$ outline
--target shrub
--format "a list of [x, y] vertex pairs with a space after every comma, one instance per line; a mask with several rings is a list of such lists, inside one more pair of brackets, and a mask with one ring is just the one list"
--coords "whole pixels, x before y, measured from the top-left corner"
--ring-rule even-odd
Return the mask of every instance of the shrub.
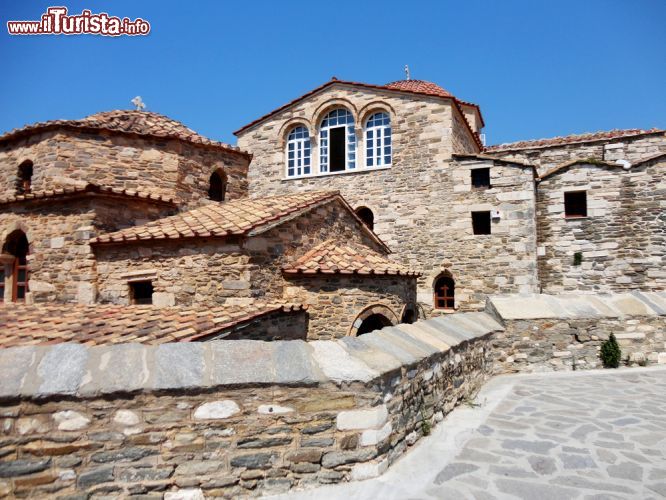
[[601, 348], [600, 356], [604, 367], [609, 368], [617, 368], [619, 365], [621, 357], [621, 350], [613, 333], [611, 333], [609, 337], [606, 341], [602, 343]]

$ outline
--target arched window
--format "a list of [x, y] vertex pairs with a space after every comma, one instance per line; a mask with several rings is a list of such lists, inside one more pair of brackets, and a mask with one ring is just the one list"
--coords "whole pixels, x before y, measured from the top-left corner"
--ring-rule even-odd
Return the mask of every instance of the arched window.
[[357, 336], [387, 327], [392, 325], [391, 321], [383, 315], [378, 313], [376, 313], [369, 316], [363, 320], [356, 333]]
[[13, 261], [7, 266], [0, 265], [0, 301], [4, 299], [6, 280], [9, 276], [12, 289], [11, 296], [11, 301], [24, 301], [28, 288], [28, 270], [27, 257], [29, 250], [29, 244], [26, 236], [24, 232], [20, 230], [14, 230], [7, 238], [2, 250], [2, 254], [8, 254], [14, 257]]
[[209, 186], [208, 195], [211, 200], [220, 202], [225, 200], [226, 185], [227, 183], [225, 174], [222, 172], [216, 171], [211, 174], [209, 181]]
[[33, 174], [33, 164], [31, 160], [26, 160], [20, 164], [18, 168], [17, 189], [17, 194], [29, 194], [31, 191], [31, 182]]
[[365, 134], [366, 140], [366, 167], [378, 167], [390, 165], [392, 160], [392, 144], [390, 118], [387, 113], [381, 112], [371, 115], [366, 124], [366, 130]]
[[452, 277], [448, 274], [444, 274], [435, 280], [434, 291], [434, 305], [436, 309], [454, 309], [455, 305], [455, 283]]
[[347, 110], [343, 108], [339, 108], [332, 111], [325, 116], [320, 125], [320, 139], [319, 143], [320, 159], [320, 173], [335, 172], [355, 169], [356, 163], [356, 139], [354, 127], [354, 120], [352, 114]]
[[291, 130], [288, 136], [287, 143], [286, 160], [288, 177], [296, 177], [304, 175], [309, 175], [311, 172], [311, 143], [307, 127], [299, 126]]
[[374, 214], [369, 208], [365, 207], [360, 207], [355, 210], [357, 215], [363, 222], [367, 226], [372, 230], [374, 230]]

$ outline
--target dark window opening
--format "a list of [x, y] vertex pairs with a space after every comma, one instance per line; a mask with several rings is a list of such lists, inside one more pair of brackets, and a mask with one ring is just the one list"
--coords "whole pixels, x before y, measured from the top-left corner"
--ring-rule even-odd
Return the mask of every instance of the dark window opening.
[[587, 217], [587, 212], [586, 191], [577, 191], [573, 192], [564, 192], [565, 217], [570, 218], [583, 217]]
[[372, 230], [374, 230], [374, 214], [369, 208], [365, 207], [358, 207], [356, 211], [357, 216], [361, 219], [366, 226]]
[[491, 187], [490, 182], [490, 168], [480, 168], [476, 169], [471, 169], [471, 178], [472, 186], [479, 189]]
[[472, 216], [473, 234], [478, 235], [484, 235], [491, 234], [491, 220], [490, 211], [481, 211], [479, 212], [472, 212]]
[[392, 325], [391, 321], [383, 315], [375, 313], [369, 316], [364, 320], [360, 326], [357, 331], [357, 336], [387, 327]]
[[416, 313], [414, 309], [410, 307], [405, 310], [402, 317], [401, 321], [402, 323], [411, 324], [415, 322], [416, 320]]
[[583, 258], [582, 252], [576, 252], [574, 253], [573, 262], [573, 266], [579, 266], [582, 264]]
[[31, 191], [31, 182], [33, 174], [33, 164], [30, 160], [26, 160], [18, 167], [17, 194], [29, 194]]
[[208, 195], [211, 200], [220, 202], [225, 200], [226, 180], [223, 175], [218, 172], [213, 172], [209, 180], [209, 186]]
[[436, 309], [454, 309], [455, 305], [455, 281], [449, 276], [442, 276], [436, 280], [434, 288], [434, 304]]
[[4, 264], [0, 263], [0, 303], [4, 302], [5, 288], [5, 278], [6, 280], [5, 268]]
[[[29, 274], [27, 257], [29, 252], [29, 244], [26, 235], [21, 230], [16, 230], [9, 235], [2, 249], [2, 253], [13, 255], [14, 259], [11, 265], [11, 270], [12, 292], [11, 299], [13, 302], [20, 301], [24, 301], [28, 290]], [[2, 279], [2, 287], [0, 291], [4, 297], [5, 285], [5, 270], [0, 276]]]
[[329, 147], [330, 155], [329, 159], [330, 171], [333, 172], [344, 171], [346, 167], [346, 151], [345, 143], [346, 127], [337, 127], [329, 129]]
[[152, 304], [153, 287], [152, 282], [148, 281], [144, 281], [140, 282], [134, 282], [130, 283], [130, 289], [131, 303], [138, 305]]

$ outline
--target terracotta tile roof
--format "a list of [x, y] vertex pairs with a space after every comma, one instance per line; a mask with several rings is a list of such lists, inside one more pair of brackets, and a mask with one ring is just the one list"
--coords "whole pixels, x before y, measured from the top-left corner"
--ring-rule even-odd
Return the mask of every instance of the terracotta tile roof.
[[336, 200], [342, 203], [344, 207], [358, 222], [360, 229], [388, 251], [381, 239], [364, 225], [337, 191], [325, 191], [321, 192], [308, 192], [261, 198], [245, 198], [222, 203], [210, 203], [201, 207], [157, 220], [144, 225], [127, 228], [116, 232], [100, 235], [90, 241], [94, 244], [107, 243], [121, 243], [133, 241], [156, 240], [186, 238], [240, 236], [254, 236], [285, 222], [320, 205]]
[[0, 204], [7, 204], [19, 202], [25, 202], [33, 200], [49, 200], [57, 198], [66, 198], [83, 194], [125, 197], [135, 198], [156, 203], [175, 206], [175, 201], [171, 198], [147, 191], [140, 191], [107, 187], [90, 183], [84, 186], [74, 186], [42, 191], [32, 192], [28, 194], [20, 195], [13, 195], [8, 197], [0, 198]]
[[664, 130], [655, 128], [651, 129], [632, 129], [603, 131], [543, 139], [522, 141], [489, 146], [485, 148], [486, 152], [510, 151], [524, 149], [546, 148], [578, 143], [592, 142], [643, 135], [664, 133]]
[[420, 274], [389, 260], [383, 255], [364, 246], [354, 244], [338, 245], [332, 239], [315, 247], [293, 263], [289, 264], [282, 269], [285, 274], [307, 275], [326, 274], [394, 275], [420, 276]]
[[413, 80], [403, 80], [392, 82], [387, 84], [386, 87], [392, 89], [411, 92], [428, 95], [434, 95], [442, 97], [453, 97], [452, 94], [438, 85], [432, 82], [421, 80]]
[[[401, 82], [392, 82], [386, 85], [376, 85], [358, 82], [341, 80], [334, 77], [331, 80], [264, 115], [235, 131], [233, 135], [237, 135], [297, 103], [333, 85], [338, 84], [377, 90], [404, 92], [420, 95], [427, 95], [444, 98], [452, 100], [464, 118], [464, 114], [460, 106], [463, 105], [475, 107], [481, 119], [482, 124], [484, 123], [479, 106], [475, 104], [459, 100], [440, 87], [433, 83], [419, 80], [408, 80], [414, 82], [421, 82], [423, 85], [419, 88], [406, 88], [398, 88]], [[466, 119], [464, 120], [480, 149], [483, 150], [483, 146], [478, 135], [472, 129]], [[436, 87], [440, 91], [435, 91]]]
[[159, 138], [177, 139], [201, 145], [217, 147], [247, 156], [252, 156], [234, 146], [213, 140], [198, 134], [181, 123], [166, 116], [152, 112], [132, 110], [113, 110], [94, 114], [78, 120], [55, 120], [40, 122], [7, 132], [0, 137], [0, 142], [5, 141], [45, 130], [61, 127], [69, 128], [103, 130], [120, 133], [148, 136]]
[[220, 333], [232, 327], [271, 313], [302, 311], [307, 307], [296, 304], [270, 304], [257, 302], [246, 306], [224, 306], [212, 308], [200, 307], [172, 307], [101, 305], [84, 306], [71, 304], [0, 304], [0, 347], [71, 342], [95, 345], [135, 342], [147, 344], [159, 344], [169, 342], [185, 342], [201, 340]]

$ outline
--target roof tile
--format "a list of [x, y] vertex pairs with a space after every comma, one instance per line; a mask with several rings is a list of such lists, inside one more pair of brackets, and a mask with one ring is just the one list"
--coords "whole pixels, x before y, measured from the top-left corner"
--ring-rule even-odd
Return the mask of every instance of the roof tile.
[[161, 138], [176, 139], [202, 145], [219, 147], [237, 153], [249, 156], [249, 153], [245, 152], [234, 146], [210, 139], [195, 132], [187, 127], [182, 123], [160, 114], [152, 112], [135, 110], [113, 110], [94, 114], [78, 120], [52, 120], [44, 122], [40, 122], [17, 129], [12, 130], [0, 136], [0, 141], [5, 141], [45, 129], [61, 127], [104, 130], [121, 133], [141, 135]]
[[136, 342], [147, 344], [158, 344], [175, 341], [180, 342], [202, 340], [251, 319], [277, 312], [304, 311], [306, 307], [299, 304], [275, 304], [254, 302], [247, 305], [222, 306], [213, 308], [197, 307], [174, 307], [158, 308], [151, 306], [95, 305], [85, 306], [70, 304], [41, 304], [29, 305], [12, 303], [0, 305], [0, 348], [22, 345], [67, 342], [83, 343], [97, 345]]
[[651, 134], [664, 133], [664, 130], [655, 128], [651, 129], [633, 129], [602, 131], [591, 133], [577, 134], [565, 136], [543, 139], [530, 140], [494, 145], [486, 147], [484, 151], [488, 152], [505, 151], [551, 147], [579, 143], [590, 142], [642, 135]]
[[332, 239], [317, 246], [292, 263], [285, 266], [282, 271], [287, 274], [303, 274], [307, 275], [322, 274], [365, 274], [418, 276], [420, 274], [389, 260], [383, 255], [364, 246], [354, 244], [338, 245]]

